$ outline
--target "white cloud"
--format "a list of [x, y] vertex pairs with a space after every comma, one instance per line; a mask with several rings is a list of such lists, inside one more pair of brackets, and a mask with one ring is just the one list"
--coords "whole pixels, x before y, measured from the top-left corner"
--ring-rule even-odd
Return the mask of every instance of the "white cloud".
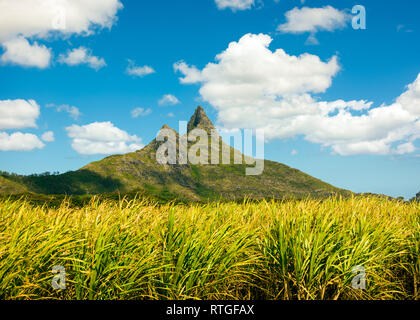
[[[6, 130], [30, 128], [36, 128], [36, 121], [40, 114], [40, 106], [33, 100], [26, 100], [19, 99], [15, 100], [0, 100], [0, 130]], [[36, 135], [18, 132], [15, 132], [10, 134], [0, 131], [0, 151], [30, 151], [36, 149], [41, 149], [45, 146]]]
[[21, 0], [2, 0], [0, 3], [0, 42], [7, 41], [21, 35], [25, 37], [48, 38], [53, 32], [68, 35], [75, 34], [88, 35], [92, 34], [99, 28], [111, 28], [115, 22], [117, 11], [123, 7], [119, 0]]
[[98, 70], [106, 65], [105, 59], [94, 56], [92, 56], [91, 51], [84, 47], [79, 47], [67, 52], [67, 55], [62, 54], [59, 56], [58, 61], [63, 64], [66, 64], [70, 66], [74, 66], [84, 64], [88, 65], [91, 68]]
[[58, 112], [64, 112], [68, 113], [71, 118], [75, 120], [78, 120], [82, 114], [78, 108], [74, 106], [72, 106], [65, 104], [61, 105], [49, 104], [45, 106], [48, 108], [56, 108], [54, 109]]
[[178, 98], [171, 94], [165, 94], [158, 102], [158, 104], [162, 106], [168, 106], [173, 105], [180, 104], [180, 102]]
[[169, 114], [168, 112], [168, 117], [172, 117], [170, 118], [175, 117], [175, 114], [171, 112]]
[[42, 140], [46, 142], [54, 142], [55, 140], [54, 132], [50, 131], [46, 132], [41, 136], [41, 138]]
[[408, 111], [411, 114], [417, 117], [420, 117], [420, 74], [415, 81], [407, 86], [407, 90], [397, 99], [396, 103], [404, 107], [404, 109]]
[[134, 62], [130, 60], [128, 60], [129, 62], [129, 64], [126, 70], [127, 74], [134, 76], [141, 77], [143, 77], [147, 75], [154, 74], [155, 72], [155, 70], [151, 67], [146, 65], [144, 66], [136, 66]]
[[298, 151], [294, 149], [293, 151], [292, 149], [291, 155], [294, 156], [298, 155], [299, 152]]
[[189, 83], [197, 82], [201, 84], [200, 93], [202, 99], [215, 107], [218, 111], [218, 122], [227, 129], [242, 128], [252, 128], [265, 129], [266, 140], [290, 138], [302, 135], [306, 140], [331, 148], [333, 152], [341, 155], [372, 154], [382, 155], [414, 152], [411, 143], [420, 138], [420, 75], [393, 104], [373, 108], [372, 103], [364, 100], [344, 101], [322, 101], [312, 95], [324, 92], [332, 85], [332, 79], [340, 69], [336, 56], [325, 62], [315, 55], [306, 54], [291, 56], [281, 49], [273, 52], [268, 48], [272, 40], [269, 36], [247, 34], [237, 42], [232, 42], [225, 51], [216, 56], [216, 63], [209, 63], [202, 71], [186, 66], [174, 68], [185, 75], [180, 82]]
[[[1, 59], [5, 62], [9, 62], [25, 66], [35, 66], [41, 68], [46, 68], [49, 64], [51, 57], [51, 53], [49, 49], [36, 43], [30, 45], [26, 38], [39, 39], [43, 39], [52, 38], [52, 35], [60, 35], [66, 37], [75, 34], [87, 36], [102, 28], [111, 28], [115, 22], [117, 11], [123, 7], [119, 0], [91, 0], [87, 1], [79, 0], [0, 0], [0, 44], [5, 48], [6, 52]], [[95, 64], [92, 59], [91, 63]]]
[[407, 154], [415, 152], [417, 148], [414, 146], [412, 142], [408, 142], [400, 145], [396, 148], [395, 153], [399, 155]]
[[228, 8], [232, 10], [232, 11], [249, 9], [255, 4], [255, 0], [215, 0], [218, 9], [223, 10]]
[[110, 122], [96, 122], [83, 126], [73, 125], [66, 128], [68, 136], [73, 139], [72, 144], [73, 149], [80, 154], [88, 155], [101, 154], [118, 154], [137, 151], [145, 146], [141, 143], [141, 139], [134, 135], [130, 135], [126, 132], [116, 127]]
[[[204, 99], [208, 100], [216, 97], [233, 95], [235, 100], [232, 104], [243, 104], [257, 94], [263, 93], [270, 102], [275, 95], [292, 94], [308, 92], [321, 93], [331, 86], [332, 78], [339, 70], [339, 65], [335, 56], [327, 62], [322, 62], [318, 56], [308, 54], [304, 54], [298, 57], [288, 55], [282, 48], [272, 52], [267, 48], [272, 40], [270, 36], [261, 34], [257, 35], [247, 34], [238, 41], [230, 43], [227, 50], [216, 56], [217, 63], [210, 63], [202, 70], [200, 75], [191, 76], [191, 72], [195, 74], [198, 70], [190, 67], [176, 68], [186, 76], [179, 80], [183, 83], [201, 82], [204, 84], [200, 91]], [[229, 100], [221, 103], [230, 104]]]
[[10, 135], [4, 132], [0, 132], [0, 151], [31, 151], [35, 149], [41, 149], [46, 146], [40, 141], [38, 137], [32, 134], [26, 134], [19, 132], [14, 133]]
[[1, 43], [5, 51], [3, 55], [0, 57], [0, 61], [5, 64], [9, 63], [11, 64], [15, 64], [27, 67], [36, 67], [42, 69], [47, 68], [50, 64], [51, 56], [52, 58], [51, 50], [46, 47], [35, 42], [31, 45], [24, 37], [19, 37], [12, 40]]
[[38, 104], [33, 100], [25, 100], [19, 99], [17, 100], [0, 100], [0, 130], [31, 128], [36, 127], [36, 121], [40, 114], [40, 108]]
[[152, 112], [153, 111], [149, 108], [147, 109], [141, 108], [136, 108], [131, 111], [131, 116], [134, 118], [138, 118], [140, 116], [146, 116], [151, 114]]
[[80, 118], [81, 114], [80, 110], [76, 107], [74, 106], [70, 106], [65, 104], [63, 105], [55, 106], [57, 112], [65, 112], [69, 114], [72, 119], [77, 120]]
[[181, 61], [177, 62], [173, 65], [175, 72], [180, 72], [183, 74], [183, 78], [180, 78], [180, 82], [185, 84], [194, 83], [200, 82], [202, 79], [201, 71], [199, 70], [194, 66], [188, 66], [184, 61]]
[[57, 111], [59, 112], [63, 112], [61, 111], [67, 112], [70, 116], [72, 118], [75, 120], [78, 120], [81, 115], [81, 113], [77, 107], [73, 106], [65, 105], [60, 105], [62, 106], [57, 106]]
[[306, 7], [300, 8], [295, 8], [285, 13], [286, 19], [286, 23], [278, 26], [277, 30], [286, 33], [303, 33], [308, 32], [315, 33], [319, 31], [332, 31], [346, 27], [348, 21], [350, 17], [346, 12], [338, 10], [330, 6], [326, 6], [322, 8], [310, 8]]

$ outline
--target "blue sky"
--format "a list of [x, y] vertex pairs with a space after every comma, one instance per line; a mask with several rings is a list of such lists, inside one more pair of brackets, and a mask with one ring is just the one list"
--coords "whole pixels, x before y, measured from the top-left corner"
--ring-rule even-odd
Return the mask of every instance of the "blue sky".
[[[287, 164], [337, 186], [359, 192], [384, 193], [393, 196], [413, 197], [420, 189], [420, 121], [420, 95], [416, 80], [420, 72], [420, 23], [418, 19], [420, 4], [415, 1], [384, 2], [375, 0], [351, 1], [281, 0], [237, 1], [245, 7], [236, 7], [228, 0], [183, 0], [174, 1], [94, 0], [94, 13], [81, 5], [77, 8], [80, 19], [76, 19], [66, 11], [53, 10], [56, 15], [65, 12], [66, 29], [52, 29], [38, 8], [28, 22], [18, 24], [13, 21], [0, 24], [0, 116], [7, 117], [0, 126], [0, 170], [23, 174], [74, 170], [107, 155], [106, 144], [114, 146], [114, 150], [127, 151], [150, 142], [164, 123], [177, 129], [179, 120], [188, 120], [197, 105], [203, 105], [211, 119], [222, 128], [267, 126], [269, 139], [265, 147], [266, 158]], [[351, 9], [358, 4], [366, 8], [367, 30], [354, 30], [351, 26]], [[315, 112], [322, 110], [322, 102], [332, 103], [339, 100], [344, 102], [347, 117], [338, 118], [339, 108], [321, 117]], [[256, 94], [250, 96], [248, 104], [235, 95], [238, 80]], [[275, 116], [284, 106], [280, 100], [297, 113], [293, 116]], [[158, 103], [166, 94], [176, 98], [178, 103]], [[300, 55], [306, 53], [319, 58], [312, 64]], [[174, 71], [174, 63], [185, 61], [185, 69]], [[227, 83], [229, 94], [216, 89], [220, 83]], [[10, 137], [19, 132], [27, 140], [17, 147], [18, 136]], [[38, 106], [40, 115], [21, 114]], [[259, 93], [266, 90], [275, 95], [274, 101]], [[343, 130], [341, 138], [326, 124]], [[13, 10], [15, 1], [5, 1], [8, 10]], [[298, 32], [298, 23], [307, 24], [304, 32]], [[285, 50], [281, 59], [273, 53], [278, 49]], [[137, 76], [126, 71], [128, 67], [136, 68]], [[361, 125], [358, 117], [369, 115]], [[131, 114], [136, 108], [140, 110], [136, 118]], [[312, 11], [317, 8], [331, 8], [325, 11]], [[22, 11], [14, 10], [12, 14], [23, 15]], [[262, 74], [264, 80], [252, 82]], [[295, 65], [293, 56], [300, 57]], [[236, 43], [230, 50], [229, 43]], [[296, 120], [296, 126], [288, 126]], [[378, 110], [378, 115], [369, 112]]]

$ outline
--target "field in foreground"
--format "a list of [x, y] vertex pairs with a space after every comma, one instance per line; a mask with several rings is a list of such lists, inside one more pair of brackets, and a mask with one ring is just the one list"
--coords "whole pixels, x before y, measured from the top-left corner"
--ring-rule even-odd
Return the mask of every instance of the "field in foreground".
[[[201, 205], [159, 205], [146, 200], [120, 201], [100, 201], [96, 198], [83, 208], [73, 208], [64, 203], [58, 208], [32, 206], [24, 201], [0, 200], [0, 299], [419, 299], [420, 284], [420, 204], [399, 202], [372, 197], [361, 198], [275, 202], [213, 203]], [[51, 285], [53, 266], [64, 265], [67, 274], [65, 290], [55, 291]], [[354, 266], [363, 266], [366, 271], [366, 290], [356, 290], [351, 287]]]

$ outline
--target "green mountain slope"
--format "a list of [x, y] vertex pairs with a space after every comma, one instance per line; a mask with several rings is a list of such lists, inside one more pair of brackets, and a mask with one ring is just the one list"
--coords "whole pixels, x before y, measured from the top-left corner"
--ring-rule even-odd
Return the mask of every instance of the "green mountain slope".
[[[238, 200], [246, 197], [251, 199], [295, 197], [301, 198], [309, 196], [322, 197], [335, 193], [347, 195], [351, 192], [337, 188], [312, 177], [300, 171], [279, 163], [265, 160], [265, 168], [262, 175], [248, 176], [244, 173], [248, 166], [244, 163], [239, 165], [198, 165], [188, 164], [162, 165], [157, 162], [156, 157], [157, 151], [163, 142], [159, 142], [155, 139], [148, 146], [136, 152], [123, 155], [110, 156], [100, 161], [91, 163], [77, 171], [55, 176], [31, 176], [15, 178], [15, 181], [26, 186], [30, 192], [46, 194], [94, 194], [114, 192], [128, 192], [137, 191], [167, 199], [178, 199], [190, 201], [217, 200], [221, 199], [232, 200]], [[188, 125], [188, 133], [197, 128], [210, 132], [214, 127], [202, 108], [198, 107]], [[234, 154], [241, 156], [240, 152], [226, 145], [222, 142], [219, 146], [220, 157], [229, 152], [228, 156], [233, 164]], [[200, 142], [189, 142], [188, 147], [200, 145]], [[171, 129], [165, 125], [163, 129]], [[173, 130], [178, 138], [178, 133]], [[177, 142], [177, 151], [179, 146]]]
[[11, 194], [9, 195], [15, 194], [19, 194], [24, 193], [28, 191], [25, 186], [19, 183], [5, 178], [1, 176], [0, 177], [0, 194]]

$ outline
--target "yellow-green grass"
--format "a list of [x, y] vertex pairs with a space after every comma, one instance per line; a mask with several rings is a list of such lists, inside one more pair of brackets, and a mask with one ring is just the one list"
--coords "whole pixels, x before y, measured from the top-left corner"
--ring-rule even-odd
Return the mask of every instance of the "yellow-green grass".
[[[348, 199], [332, 198], [322, 201], [317, 200], [272, 202], [217, 203], [184, 205], [160, 205], [141, 199], [130, 201], [102, 201], [95, 199], [83, 208], [73, 208], [64, 202], [59, 209], [32, 206], [24, 201], [0, 200], [0, 299], [419, 299], [420, 264], [419, 259], [420, 231], [420, 203], [406, 203], [373, 197]], [[55, 291], [51, 285], [53, 266], [64, 265], [67, 273], [66, 290]], [[366, 290], [352, 289], [352, 268], [361, 264], [366, 270]]]

